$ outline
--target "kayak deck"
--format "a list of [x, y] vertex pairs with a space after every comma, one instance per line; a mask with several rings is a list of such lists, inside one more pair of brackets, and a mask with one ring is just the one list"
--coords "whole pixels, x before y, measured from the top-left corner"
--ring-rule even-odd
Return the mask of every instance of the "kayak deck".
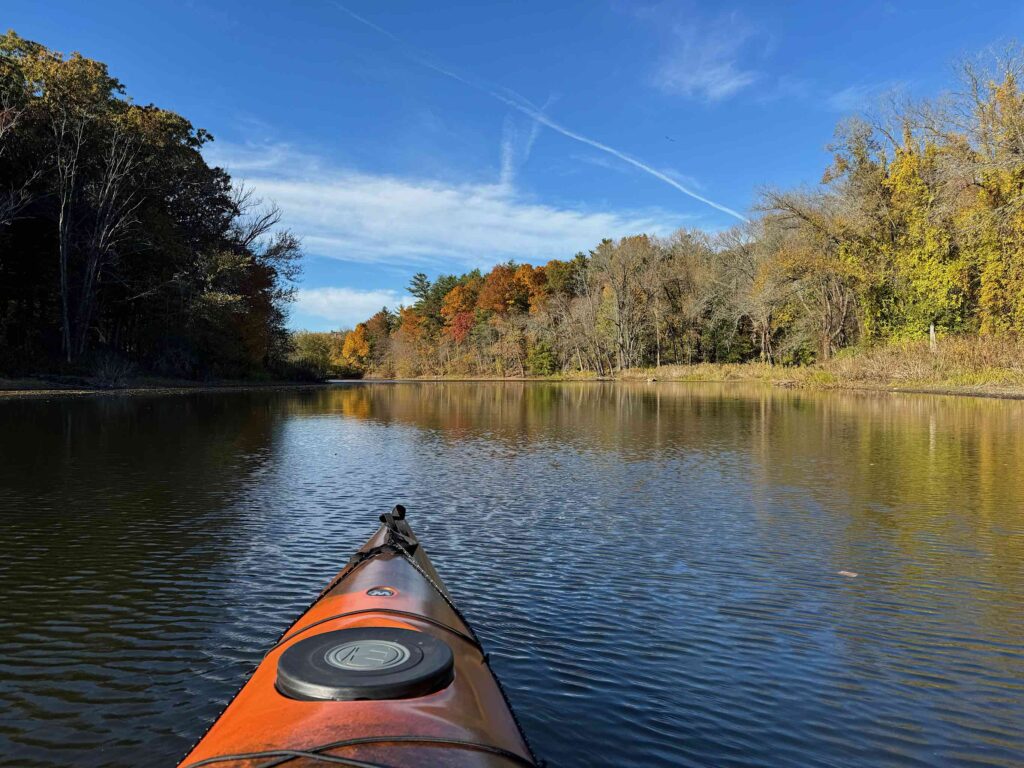
[[284, 765], [290, 768], [329, 764], [398, 768], [408, 766], [494, 767], [535, 766], [536, 762], [476, 636], [451, 599], [404, 518], [404, 508], [396, 507], [393, 513], [381, 516], [382, 525], [315, 601], [268, 652], [252, 676], [179, 767], [249, 768]]

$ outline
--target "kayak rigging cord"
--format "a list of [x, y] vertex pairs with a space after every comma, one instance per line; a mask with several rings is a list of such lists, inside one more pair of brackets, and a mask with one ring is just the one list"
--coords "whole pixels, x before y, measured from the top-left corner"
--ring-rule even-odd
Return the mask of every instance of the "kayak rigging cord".
[[279, 765], [294, 759], [309, 759], [324, 763], [336, 764], [358, 768], [392, 768], [384, 764], [373, 763], [336, 756], [319, 754], [314, 752], [299, 750], [274, 750], [260, 752], [242, 753], [213, 757], [189, 764], [184, 768], [196, 768], [200, 766], [213, 765], [217, 763], [257, 759], [265, 757], [280, 757], [285, 759], [265, 764], [256, 768], [262, 768]]
[[327, 751], [346, 747], [373, 744], [420, 744], [430, 746], [444, 746], [483, 752], [504, 758], [519, 766], [530, 768], [537, 768], [538, 764], [514, 752], [488, 744], [457, 739], [423, 736], [382, 736], [356, 738], [327, 743], [304, 749], [283, 749], [225, 755], [208, 758], [188, 764], [182, 768], [198, 768], [219, 763], [264, 758], [277, 758], [268, 762], [259, 764], [256, 768], [274, 768], [296, 759], [311, 759], [326, 763], [353, 766], [360, 768], [392, 768], [385, 764], [368, 762], [340, 756], [323, 754]]
[[[418, 614], [412, 616], [455, 633], [472, 643], [481, 652], [484, 665], [492, 672], [492, 677], [516, 726], [530, 756], [530, 761], [521, 764], [532, 766], [541, 765], [529, 741], [500, 679], [491, 669], [489, 654], [485, 652], [469, 621], [451, 599], [447, 593], [419, 563], [414, 556], [420, 544], [405, 520], [405, 507], [397, 504], [392, 511], [381, 515], [380, 520], [388, 534], [384, 544], [354, 556], [341, 574], [321, 594], [326, 594], [364, 562], [384, 554], [398, 554], [426, 580], [467, 629], [467, 635], [449, 626]], [[275, 647], [298, 634], [315, 625], [310, 625], [280, 639]], [[337, 617], [329, 617], [316, 623], [321, 623]]]
[[[389, 529], [387, 544], [392, 544], [404, 558], [436, 591], [464, 625], [478, 646], [482, 648], [476, 634], [468, 620], [454, 603], [443, 588], [421, 567], [412, 554], [418, 544], [404, 519], [406, 508], [397, 504], [392, 513], [381, 515], [381, 521]], [[543, 764], [537, 757], [517, 715], [510, 699], [499, 677], [492, 672], [489, 654], [483, 653], [483, 663], [491, 673], [492, 678], [501, 695], [531, 759], [534, 766]], [[407, 539], [405, 532], [397, 531], [398, 525], [402, 526], [412, 538], [414, 545], [413, 550], [406, 550], [401, 542]]]

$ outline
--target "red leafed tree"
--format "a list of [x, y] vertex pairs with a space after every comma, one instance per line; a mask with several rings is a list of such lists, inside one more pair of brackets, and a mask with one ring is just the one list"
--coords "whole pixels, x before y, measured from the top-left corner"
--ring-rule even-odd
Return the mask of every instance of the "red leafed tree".
[[448, 333], [457, 343], [461, 343], [467, 338], [473, 327], [474, 323], [474, 312], [460, 312], [452, 317], [446, 329]]

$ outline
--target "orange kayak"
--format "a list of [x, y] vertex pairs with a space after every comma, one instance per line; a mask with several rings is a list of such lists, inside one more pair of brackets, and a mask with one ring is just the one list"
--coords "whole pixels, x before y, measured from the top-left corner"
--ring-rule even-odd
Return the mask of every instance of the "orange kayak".
[[538, 765], [475, 634], [454, 604], [406, 520], [404, 507], [398, 506], [381, 517], [382, 525], [305, 612], [270, 649], [249, 680], [178, 767], [255, 768], [303, 768], [332, 765], [390, 768], [425, 766], [506, 768]]

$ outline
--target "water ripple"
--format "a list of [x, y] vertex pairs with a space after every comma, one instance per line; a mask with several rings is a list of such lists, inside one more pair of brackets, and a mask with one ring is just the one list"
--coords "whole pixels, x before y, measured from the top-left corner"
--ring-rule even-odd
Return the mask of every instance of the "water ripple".
[[0, 766], [173, 765], [223, 707], [271, 643], [371, 531], [373, 515], [401, 499], [452, 593], [479, 630], [533, 744], [552, 766], [1012, 766], [1024, 763], [1024, 436], [1024, 404], [913, 397], [820, 396], [717, 386], [414, 384], [341, 387], [330, 391], [0, 403], [0, 423], [11, 438], [0, 446], [0, 494], [6, 556], [0, 563], [3, 717], [0, 721]]

